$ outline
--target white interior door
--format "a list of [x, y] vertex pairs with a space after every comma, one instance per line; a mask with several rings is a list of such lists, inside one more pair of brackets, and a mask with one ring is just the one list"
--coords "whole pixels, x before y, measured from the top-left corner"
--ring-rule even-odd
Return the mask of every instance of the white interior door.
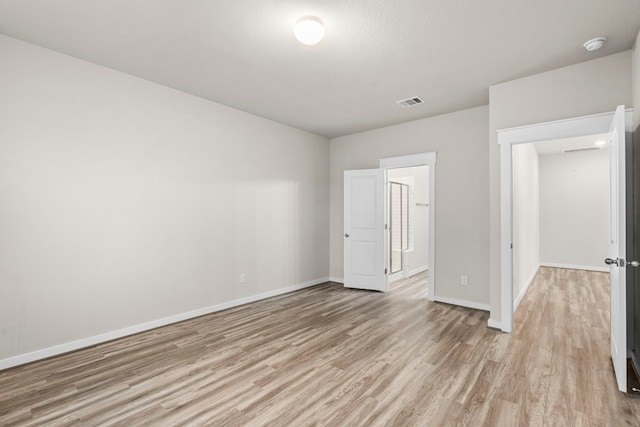
[[359, 170], [345, 171], [344, 176], [344, 286], [352, 288], [386, 291], [384, 232], [384, 169], [367, 169]]
[[626, 308], [626, 221], [625, 214], [626, 210], [625, 173], [625, 115], [624, 106], [618, 106], [615, 113], [609, 132], [610, 144], [610, 183], [611, 187], [610, 212], [610, 243], [609, 258], [605, 262], [610, 265], [611, 306], [610, 311], [611, 333], [611, 354], [617, 383], [620, 391], [627, 392], [627, 334], [626, 327], [627, 323]]

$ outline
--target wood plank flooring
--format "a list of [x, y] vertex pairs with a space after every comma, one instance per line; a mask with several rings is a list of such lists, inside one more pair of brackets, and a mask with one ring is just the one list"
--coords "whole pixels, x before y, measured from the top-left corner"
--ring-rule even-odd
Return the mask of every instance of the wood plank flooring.
[[617, 392], [609, 356], [608, 274], [542, 268], [516, 313], [514, 334], [504, 334], [486, 327], [488, 313], [426, 301], [426, 272], [397, 285], [387, 294], [347, 289], [330, 283], [176, 324], [50, 359], [0, 372], [0, 426], [210, 425], [215, 426], [452, 426], [607, 426], [640, 425], [640, 399]]

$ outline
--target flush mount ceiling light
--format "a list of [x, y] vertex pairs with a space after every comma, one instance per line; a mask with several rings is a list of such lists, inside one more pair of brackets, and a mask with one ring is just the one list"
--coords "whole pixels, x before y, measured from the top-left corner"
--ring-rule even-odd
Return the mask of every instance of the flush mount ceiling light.
[[322, 22], [319, 18], [312, 16], [304, 16], [297, 21], [293, 30], [295, 37], [302, 43], [308, 45], [314, 45], [320, 41], [325, 36], [325, 30]]
[[599, 37], [592, 39], [584, 43], [584, 48], [588, 51], [594, 51], [599, 49], [603, 46], [606, 41], [606, 37]]

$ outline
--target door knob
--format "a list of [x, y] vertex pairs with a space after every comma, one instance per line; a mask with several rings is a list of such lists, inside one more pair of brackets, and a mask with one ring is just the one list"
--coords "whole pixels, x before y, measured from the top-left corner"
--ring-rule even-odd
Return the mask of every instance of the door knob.
[[349, 237], [349, 234], [347, 233], [346, 232], [344, 236], [347, 238]]
[[[610, 258], [606, 258], [604, 262], [608, 265], [614, 265], [621, 267], [625, 267], [627, 263], [628, 262], [623, 259], [616, 258], [615, 260]], [[636, 261], [630, 261], [631, 266], [636, 267], [640, 266], [640, 262]]]

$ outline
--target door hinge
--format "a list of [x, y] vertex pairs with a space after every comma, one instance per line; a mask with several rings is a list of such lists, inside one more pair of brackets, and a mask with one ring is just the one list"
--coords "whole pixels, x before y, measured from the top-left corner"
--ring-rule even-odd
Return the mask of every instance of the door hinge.
[[389, 225], [385, 224], [385, 230], [388, 230], [388, 226]]
[[387, 272], [387, 268], [385, 268], [384, 273], [386, 276]]

